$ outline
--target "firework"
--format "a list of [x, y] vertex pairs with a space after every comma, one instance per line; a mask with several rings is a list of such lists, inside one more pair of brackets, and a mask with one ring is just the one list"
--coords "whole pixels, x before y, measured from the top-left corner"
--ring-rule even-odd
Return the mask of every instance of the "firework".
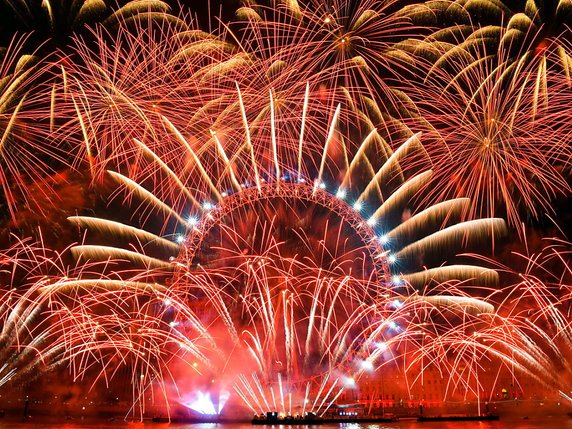
[[[107, 386], [115, 379], [128, 377], [132, 387], [133, 410], [143, 413], [146, 405], [145, 396], [156, 387], [166, 397], [168, 386], [175, 382], [169, 368], [179, 362], [206, 361], [204, 354], [194, 341], [212, 342], [209, 334], [186, 304], [172, 291], [154, 282], [148, 277], [125, 274], [119, 279], [120, 261], [109, 260], [102, 264], [90, 263], [68, 266], [70, 256], [66, 251], [59, 253], [43, 248], [40, 244], [18, 242], [0, 255], [3, 280], [8, 284], [3, 288], [0, 318], [2, 353], [4, 364], [0, 372], [1, 384], [20, 385], [59, 368], [67, 369], [74, 381], [88, 380], [93, 389], [98, 382]], [[176, 329], [176, 319], [185, 319], [185, 333]]]
[[535, 380], [542, 385], [544, 368], [550, 361], [548, 356], [532, 344], [531, 336], [522, 330], [523, 326], [522, 321], [517, 317], [499, 314], [499, 309], [490, 303], [496, 303], [494, 294], [479, 300], [465, 294], [453, 285], [440, 285], [449, 296], [418, 300], [414, 296], [403, 299], [409, 315], [413, 315], [408, 322], [413, 329], [401, 337], [392, 338], [392, 342], [399, 341], [401, 355], [403, 363], [403, 371], [411, 390], [424, 385], [424, 374], [437, 370], [446, 382], [441, 397], [468, 400], [491, 399], [497, 383], [502, 374], [509, 374], [516, 384], [521, 377]]
[[[538, 219], [557, 195], [568, 193], [570, 119], [561, 109], [570, 99], [567, 37], [542, 33], [543, 12], [532, 3], [506, 25], [472, 26], [473, 3], [444, 3], [408, 6], [398, 13], [398, 4], [374, 0], [319, 2], [309, 1], [239, 8], [237, 21], [203, 33], [188, 16], [172, 17], [162, 2], [132, 2], [111, 14], [103, 3], [72, 8], [43, 2], [52, 31], [71, 33], [57, 21], [61, 11], [74, 18], [72, 29], [105, 12], [103, 24], [71, 39], [71, 45], [40, 72], [51, 79], [46, 85], [33, 85], [40, 73], [30, 62], [17, 60], [23, 42], [16, 42], [4, 56], [2, 110], [5, 114], [0, 159], [7, 174], [0, 177], [13, 218], [20, 203], [15, 195], [49, 186], [27, 187], [26, 182], [45, 181], [51, 171], [40, 159], [88, 170], [98, 192], [112, 188], [107, 207], [67, 218], [85, 237], [61, 254], [22, 242], [0, 255], [3, 291], [0, 300], [1, 354], [6, 363], [0, 370], [0, 385], [16, 383], [31, 375], [66, 367], [73, 380], [85, 380], [93, 386], [126, 379], [132, 387], [133, 409], [143, 418], [150, 396], [177, 403], [203, 414], [220, 414], [229, 400], [253, 411], [326, 415], [337, 402], [352, 401], [362, 380], [391, 368], [401, 375], [411, 399], [429, 371], [439, 372], [445, 383], [443, 398], [480, 399], [503, 373], [556, 384], [551, 374], [570, 371], [569, 264], [565, 241], [544, 250], [540, 256], [524, 256], [529, 265], [516, 283], [498, 290], [499, 272], [515, 272], [488, 259], [460, 253], [495, 242], [508, 231], [500, 215], [519, 226], [524, 213]], [[414, 27], [436, 7], [435, 26], [446, 30]], [[497, 3], [485, 11], [493, 23], [505, 5]], [[18, 128], [34, 119], [46, 125], [24, 130]], [[9, 182], [25, 169], [33, 178]], [[18, 18], [31, 23], [33, 7]], [[558, 7], [557, 18], [563, 20], [565, 6]]]
[[26, 184], [31, 181], [37, 181], [49, 189], [49, 184], [45, 177], [53, 172], [47, 159], [52, 158], [54, 165], [63, 159], [63, 151], [58, 144], [50, 144], [49, 139], [48, 117], [49, 113], [43, 102], [44, 91], [38, 89], [37, 81], [43, 70], [37, 64], [38, 58], [33, 55], [22, 55], [22, 47], [27, 38], [15, 38], [0, 58], [0, 132], [0, 183], [3, 199], [14, 221], [16, 221], [16, 205], [20, 199], [26, 204], [29, 196]]
[[[27, 194], [31, 187], [41, 188], [49, 199], [55, 199], [47, 176], [53, 176], [60, 168], [68, 168], [79, 154], [76, 148], [71, 146], [70, 136], [64, 133], [54, 134], [60, 125], [70, 119], [65, 104], [61, 105], [60, 90], [67, 85], [65, 71], [60, 65], [51, 64], [58, 46], [64, 48], [70, 36], [82, 31], [86, 24], [91, 24], [104, 20], [103, 27], [114, 28], [118, 23], [143, 25], [156, 21], [174, 22], [176, 18], [168, 14], [169, 7], [161, 2], [130, 2], [114, 12], [103, 2], [86, 2], [72, 3], [65, 1], [47, 2], [40, 3], [28, 2], [4, 2], [2, 6], [3, 16], [12, 19], [3, 29], [23, 29], [26, 34], [22, 36], [16, 35], [3, 43], [9, 42], [9, 46], [1, 49], [0, 76], [2, 80], [0, 103], [1, 138], [0, 143], [0, 163], [2, 171], [0, 178], [4, 199], [3, 203], [8, 207], [13, 223], [18, 224], [16, 206], [27, 206], [30, 201]], [[45, 214], [45, 209], [40, 206], [39, 211]]]
[[[167, 281], [180, 297], [185, 295], [213, 336], [224, 338], [209, 355], [215, 383], [225, 380], [255, 413], [274, 407], [285, 413], [308, 411], [325, 413], [330, 403], [347, 388], [342, 381], [359, 376], [355, 356], [368, 355], [374, 321], [389, 319], [386, 309], [396, 293], [409, 284], [421, 285], [450, 278], [496, 283], [495, 273], [482, 267], [466, 265], [441, 265], [448, 252], [504, 234], [504, 222], [498, 218], [459, 223], [468, 202], [465, 198], [423, 208], [415, 204], [417, 194], [431, 177], [431, 170], [413, 174], [400, 167], [407, 160], [424, 156], [418, 136], [412, 137], [393, 153], [374, 128], [357, 144], [349, 137], [367, 127], [367, 121], [347, 130], [338, 123], [341, 106], [332, 114], [326, 134], [307, 120], [308, 90], [299, 99], [299, 130], [280, 126], [271, 95], [269, 117], [229, 134], [211, 128], [211, 140], [196, 148], [165, 116], [162, 121], [171, 135], [168, 141], [133, 140], [137, 169], [126, 169], [126, 173], [108, 172], [137, 208], [133, 214], [143, 221], [140, 229], [109, 219], [78, 217], [69, 219], [88, 229], [120, 238], [127, 246], [77, 245], [72, 251], [82, 260], [125, 259]], [[151, 213], [164, 219], [155, 232], [145, 220]], [[242, 362], [239, 369], [230, 362]]]
[[[286, 79], [290, 82], [313, 82], [331, 89], [338, 88], [348, 92], [353, 102], [360, 103], [363, 94], [382, 101], [388, 110], [396, 111], [400, 99], [394, 94], [388, 81], [399, 73], [401, 62], [395, 60], [390, 52], [393, 44], [408, 36], [413, 36], [417, 32], [408, 19], [396, 13], [400, 9], [395, 2], [374, 0], [355, 2], [343, 0], [324, 3], [316, 1], [284, 1], [277, 7], [251, 6], [238, 9], [237, 14], [239, 22], [236, 39], [240, 40], [240, 48], [271, 64], [272, 88], [279, 88], [281, 79]], [[284, 74], [284, 67], [289, 71]]]
[[498, 296], [494, 299], [499, 303], [499, 316], [514, 321], [513, 338], [519, 337], [527, 341], [519, 349], [525, 351], [525, 356], [515, 356], [514, 362], [531, 367], [535, 367], [546, 385], [555, 390], [566, 391], [569, 385], [572, 372], [568, 362], [572, 349], [570, 325], [570, 292], [571, 276], [570, 265], [571, 243], [565, 239], [551, 238], [545, 240], [544, 247], [534, 253], [512, 252], [519, 266], [524, 266], [520, 272], [514, 268], [497, 263], [495, 267], [514, 281], [506, 287], [494, 293]]
[[[62, 360], [64, 351], [62, 347], [54, 346], [53, 341], [55, 337], [51, 324], [52, 320], [48, 317], [43, 317], [42, 312], [46, 309], [45, 302], [35, 299], [36, 291], [32, 288], [20, 292], [16, 288], [4, 287], [4, 280], [2, 284], [0, 313], [1, 339], [0, 353], [4, 363], [0, 371], [0, 387], [12, 383], [20, 383], [27, 379], [31, 380]], [[25, 247], [16, 246], [3, 252], [0, 256], [0, 273], [3, 279], [15, 276], [15, 267], [25, 265], [26, 251]]]
[[2, 4], [3, 18], [10, 21], [5, 23], [5, 28], [27, 33], [35, 32], [32, 41], [39, 45], [44, 44], [49, 41], [58, 43], [77, 32], [81, 32], [83, 28], [101, 22], [108, 26], [113, 26], [121, 19], [136, 20], [143, 19], [168, 19], [169, 6], [161, 1], [132, 1], [115, 10], [105, 2], [93, 2], [83, 1], [74, 3], [63, 0], [39, 3], [26, 1], [16, 3], [7, 1]]
[[[399, 14], [424, 27], [437, 28], [429, 33], [422, 44], [427, 53], [433, 52], [433, 58], [437, 60], [442, 59], [442, 55], [430, 48], [439, 45], [449, 51], [459, 53], [466, 51], [481, 50], [485, 45], [487, 53], [493, 55], [505, 51], [510, 52], [511, 62], [534, 62], [534, 76], [541, 80], [546, 79], [547, 62], [557, 66], [560, 72], [569, 77], [570, 72], [569, 27], [570, 11], [567, 5], [560, 1], [551, 6], [546, 5], [541, 2], [531, 2], [522, 10], [517, 10], [508, 2], [481, 1], [471, 2], [462, 0], [437, 3], [427, 3], [408, 6], [402, 9]], [[416, 41], [403, 45], [405, 52], [410, 52], [415, 49]]]
[[[58, 106], [59, 113], [68, 120], [58, 133], [58, 138], [74, 140], [77, 148], [73, 154], [78, 160], [88, 160], [92, 173], [98, 175], [106, 168], [120, 168], [123, 163], [135, 169], [131, 154], [149, 146], [146, 156], [154, 156], [154, 143], [169, 139], [172, 134], [180, 135], [194, 150], [199, 151], [203, 141], [213, 141], [211, 131], [216, 130], [221, 141], [239, 140], [245, 122], [268, 134], [258, 123], [267, 124], [272, 113], [276, 119], [275, 127], [295, 131], [300, 125], [299, 110], [300, 94], [306, 92], [306, 121], [322, 133], [327, 131], [327, 115], [335, 111], [332, 102], [333, 92], [319, 84], [306, 84], [291, 66], [278, 67], [274, 61], [257, 59], [254, 54], [245, 52], [227, 41], [231, 37], [224, 33], [217, 36], [198, 30], [194, 22], [184, 17], [151, 26], [140, 24], [135, 32], [128, 23], [121, 23], [112, 36], [101, 27], [95, 34], [96, 44], [94, 49], [82, 39], [75, 41], [74, 55], [82, 59], [75, 64], [64, 58], [59, 62], [66, 81], [61, 94], [67, 100]], [[188, 106], [184, 112], [179, 109], [181, 105]], [[272, 92], [272, 107], [268, 96]], [[164, 149], [160, 156], [166, 157]]]
[[563, 138], [561, 129], [566, 127], [551, 117], [562, 107], [554, 102], [560, 91], [548, 94], [546, 103], [538, 104], [539, 85], [534, 70], [523, 64], [516, 65], [507, 60], [474, 56], [465, 51], [462, 57], [450, 58], [447, 68], [425, 63], [427, 76], [424, 86], [410, 86], [406, 90], [414, 103], [416, 111], [408, 122], [413, 129], [428, 128], [424, 136], [425, 147], [435, 166], [435, 181], [431, 183], [430, 199], [466, 196], [472, 198], [469, 216], [496, 215], [506, 216], [511, 225], [518, 227], [524, 214], [537, 219], [542, 213], [551, 212], [551, 201], [558, 195], [571, 192], [561, 168], [569, 156], [570, 146]]
[[[172, 79], [176, 69], [170, 62], [173, 49], [181, 49], [181, 34], [193, 33], [183, 21], [175, 18], [151, 25], [137, 24], [120, 19], [112, 39], [106, 27], [99, 27], [93, 31], [94, 45], [87, 43], [82, 39], [73, 40], [76, 48], [72, 56], [78, 59], [74, 61], [67, 55], [58, 61], [57, 74], [63, 76], [63, 83], [58, 100], [58, 113], [66, 123], [57, 132], [57, 138], [70, 140], [75, 143], [70, 155], [79, 163], [87, 161], [94, 176], [99, 162], [104, 159], [108, 160], [121, 145], [121, 140], [129, 139], [131, 129], [145, 130], [152, 134], [156, 132], [152, 122], [160, 121], [159, 113], [163, 109], [169, 109], [170, 104], [180, 100], [177, 91], [178, 84]], [[137, 30], [131, 29], [134, 24]]]

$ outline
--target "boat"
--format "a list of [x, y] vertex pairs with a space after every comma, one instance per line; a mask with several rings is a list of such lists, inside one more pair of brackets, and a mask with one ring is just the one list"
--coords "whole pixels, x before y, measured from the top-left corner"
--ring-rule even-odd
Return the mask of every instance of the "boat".
[[400, 421], [398, 417], [371, 416], [370, 416], [355, 416], [351, 417], [337, 417], [325, 419], [322, 419], [322, 422], [330, 424], [331, 423], [335, 424], [342, 423], [382, 423], [393, 422]]
[[308, 414], [304, 417], [300, 416], [293, 417], [293, 416], [278, 417], [277, 413], [273, 413], [269, 412], [265, 417], [265, 415], [255, 416], [251, 422], [254, 425], [264, 425], [268, 424], [281, 425], [298, 425], [315, 424], [319, 424], [323, 423], [323, 420], [312, 414]]
[[423, 415], [418, 417], [417, 421], [421, 422], [442, 421], [495, 421], [500, 419], [499, 415], [493, 414], [471, 415], [455, 414], [450, 415], [424, 416]]
[[397, 416], [367, 416], [363, 415], [341, 416], [319, 417], [312, 413], [309, 413], [304, 416], [290, 416], [280, 417], [276, 412], [270, 412], [265, 415], [256, 416], [251, 422], [254, 425], [306, 425], [310, 424], [314, 425], [325, 424], [354, 423], [385, 423], [398, 421]]

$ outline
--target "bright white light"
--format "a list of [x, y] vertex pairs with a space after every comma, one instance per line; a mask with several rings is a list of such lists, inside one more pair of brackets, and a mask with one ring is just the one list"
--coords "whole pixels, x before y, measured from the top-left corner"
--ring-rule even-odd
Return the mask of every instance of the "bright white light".
[[163, 301], [163, 302], [165, 306], [170, 306], [172, 303], [171, 299], [168, 299], [168, 298]]
[[228, 196], [227, 192], [224, 192], [224, 190], [221, 194], [222, 197], [227, 197]]
[[201, 414], [208, 415], [216, 415], [217, 412], [208, 392], [204, 393], [197, 391], [194, 399], [189, 402], [184, 402], [183, 405]]
[[188, 220], [188, 222], [190, 226], [194, 226], [198, 223], [198, 219], [194, 216], [190, 216]]
[[356, 385], [355, 379], [352, 377], [346, 377], [344, 381], [344, 384], [348, 387], [355, 387]]
[[388, 239], [387, 235], [383, 235], [379, 237], [379, 240], [381, 244], [385, 244], [387, 243], [389, 239]]
[[369, 226], [375, 226], [377, 222], [377, 221], [374, 217], [370, 217], [367, 222]]
[[370, 371], [374, 369], [373, 363], [371, 361], [367, 360], [362, 360], [360, 364], [363, 369], [369, 371]]
[[353, 206], [354, 209], [359, 212], [362, 208], [362, 203], [358, 201], [359, 202], [356, 202]]
[[230, 397], [230, 392], [227, 390], [222, 390], [219, 394], [219, 402], [218, 411], [219, 415], [221, 413], [224, 406], [227, 402]]
[[397, 331], [401, 330], [400, 329], [399, 325], [396, 322], [392, 321], [389, 324], [389, 326], [392, 330]]
[[203, 203], [203, 209], [206, 210], [210, 210], [215, 206], [210, 202], [207, 201]]
[[322, 182], [318, 184], [319, 188], [324, 189], [326, 188], [326, 184], [323, 182]]
[[177, 235], [176, 240], [177, 243], [181, 244], [184, 240], [184, 236], [182, 235]]
[[171, 321], [169, 324], [170, 327], [172, 328], [178, 326], [178, 322], [174, 321]]
[[395, 308], [399, 308], [403, 306], [403, 303], [398, 299], [396, 299], [392, 301], [392, 304]]
[[383, 352], [389, 349], [386, 343], [382, 342], [379, 343], [376, 343], [376, 345], [377, 349]]
[[336, 194], [336, 197], [340, 199], [344, 199], [346, 196], [346, 191], [344, 189], [340, 188], [340, 190], [339, 188]]
[[395, 263], [397, 259], [395, 255], [389, 255], [388, 258], [389, 263]]
[[402, 280], [400, 276], [398, 275], [394, 275], [393, 277], [392, 275], [392, 280], [391, 280], [393, 284], [397, 285], [401, 284]]

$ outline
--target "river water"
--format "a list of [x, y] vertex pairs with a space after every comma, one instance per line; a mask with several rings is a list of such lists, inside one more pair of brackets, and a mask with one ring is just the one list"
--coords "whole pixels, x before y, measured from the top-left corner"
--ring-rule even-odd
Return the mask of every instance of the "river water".
[[248, 424], [215, 424], [211, 423], [199, 424], [174, 424], [145, 422], [141, 423], [109, 421], [87, 421], [29, 420], [24, 422], [10, 419], [0, 419], [0, 428], [29, 429], [154, 429], [251, 429], [255, 428], [274, 429], [400, 429], [572, 429], [572, 419], [560, 417], [552, 418], [532, 418], [528, 419], [516, 418], [504, 419], [492, 422], [429, 422], [419, 423], [415, 421], [404, 421], [392, 423], [373, 424], [369, 423], [360, 424], [350, 423], [319, 425], [287, 425], [279, 426], [275, 425], [255, 426]]

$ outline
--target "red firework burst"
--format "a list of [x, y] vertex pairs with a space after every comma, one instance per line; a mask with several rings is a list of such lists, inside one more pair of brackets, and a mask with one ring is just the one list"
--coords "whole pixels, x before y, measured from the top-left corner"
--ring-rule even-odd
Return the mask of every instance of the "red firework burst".
[[458, 52], [453, 49], [446, 63], [438, 66], [425, 64], [427, 77], [422, 84], [406, 88], [417, 109], [408, 122], [413, 130], [425, 129], [424, 144], [433, 162], [435, 177], [427, 196], [434, 201], [453, 196], [470, 196], [473, 202], [468, 215], [472, 217], [483, 215], [505, 215], [513, 226], [518, 226], [524, 216], [537, 218], [546, 212], [551, 212], [551, 201], [558, 195], [567, 195], [571, 191], [562, 169], [564, 160], [569, 158], [571, 147], [563, 138], [560, 124], [553, 120], [553, 115], [562, 109], [562, 105], [557, 103], [560, 91], [555, 87], [544, 88], [537, 77], [535, 67], [522, 63], [514, 64], [500, 57], [476, 57], [467, 52]]

